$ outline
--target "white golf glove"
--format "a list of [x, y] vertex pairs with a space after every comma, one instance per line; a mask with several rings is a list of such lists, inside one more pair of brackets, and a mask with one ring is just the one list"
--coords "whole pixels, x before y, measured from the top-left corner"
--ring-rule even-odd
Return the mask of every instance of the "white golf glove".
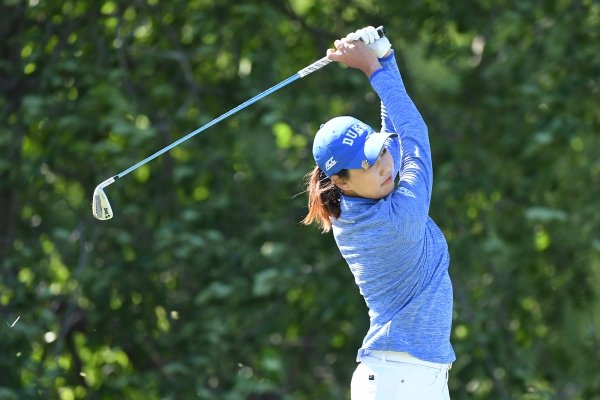
[[379, 34], [375, 28], [371, 26], [367, 26], [358, 30], [354, 32], [349, 33], [346, 37], [347, 40], [352, 41], [360, 40], [364, 43], [375, 53], [378, 58], [382, 58], [391, 48], [391, 44], [387, 37], [384, 36], [380, 38]]

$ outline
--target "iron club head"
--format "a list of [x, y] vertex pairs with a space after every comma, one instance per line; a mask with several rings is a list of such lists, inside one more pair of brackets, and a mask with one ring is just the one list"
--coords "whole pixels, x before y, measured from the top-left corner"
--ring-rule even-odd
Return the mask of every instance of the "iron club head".
[[[96, 219], [101, 220], [107, 220], [113, 218], [113, 212], [111, 206], [105, 193], [103, 189], [109, 182], [110, 180], [104, 182], [96, 187], [93, 194], [92, 209], [93, 215]], [[110, 183], [112, 183], [113, 179]]]

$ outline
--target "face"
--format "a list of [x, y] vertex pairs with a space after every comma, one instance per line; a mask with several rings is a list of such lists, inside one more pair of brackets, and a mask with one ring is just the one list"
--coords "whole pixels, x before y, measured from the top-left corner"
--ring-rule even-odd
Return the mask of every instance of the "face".
[[393, 158], [385, 146], [384, 146], [375, 164], [367, 169], [348, 169], [349, 175], [348, 179], [343, 179], [337, 176], [333, 176], [333, 182], [343, 191], [344, 195], [354, 197], [360, 197], [374, 199], [380, 199], [385, 197], [393, 191], [394, 187], [394, 176], [393, 178], [394, 165]]

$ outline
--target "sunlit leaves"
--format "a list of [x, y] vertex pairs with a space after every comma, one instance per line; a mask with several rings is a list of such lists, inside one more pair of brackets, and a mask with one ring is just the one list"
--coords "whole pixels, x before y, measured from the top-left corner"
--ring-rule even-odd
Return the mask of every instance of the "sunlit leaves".
[[307, 142], [306, 138], [300, 135], [294, 134], [291, 127], [285, 123], [281, 122], [277, 123], [273, 126], [273, 132], [275, 136], [277, 147], [284, 149], [289, 149], [293, 147], [302, 148], [307, 146]]
[[597, 213], [600, 183], [598, 105], [600, 60], [597, 49], [600, 9], [593, 1], [522, 2], [508, 8], [496, 1], [453, 3], [426, 1], [391, 2], [293, 0], [289, 4], [203, 0], [179, 1], [53, 1], [3, 2], [0, 106], [4, 129], [0, 133], [0, 277], [0, 307], [12, 327], [3, 323], [0, 397], [82, 399], [92, 396], [135, 399], [183, 398], [232, 399], [268, 397], [297, 399], [346, 398], [357, 347], [368, 327], [366, 308], [332, 239], [298, 223], [306, 211], [301, 177], [313, 166], [310, 144], [319, 125], [334, 115], [351, 114], [378, 126], [378, 100], [361, 74], [334, 64], [269, 96], [135, 171], [106, 189], [117, 216], [106, 224], [91, 220], [89, 199], [94, 186], [322, 57], [335, 38], [361, 26], [384, 24], [395, 49], [406, 85], [428, 124], [436, 171], [431, 213], [448, 238], [452, 262], [450, 272], [455, 284], [455, 322], [451, 336], [459, 357], [450, 377], [452, 398], [555, 398], [593, 399], [599, 389], [593, 364], [599, 327], [592, 317], [598, 308], [597, 290], [600, 266]]

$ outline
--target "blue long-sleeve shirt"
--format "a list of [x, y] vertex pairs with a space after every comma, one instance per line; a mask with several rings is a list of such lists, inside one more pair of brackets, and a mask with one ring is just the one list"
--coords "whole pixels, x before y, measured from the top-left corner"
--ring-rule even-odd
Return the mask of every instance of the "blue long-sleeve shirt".
[[400, 136], [389, 140], [387, 145], [394, 159], [395, 175], [399, 175], [399, 183], [395, 190], [385, 198], [377, 200], [342, 196], [340, 218], [332, 220], [332, 230], [340, 252], [347, 262], [369, 310], [370, 327], [358, 352], [357, 361], [373, 350], [407, 352], [421, 360], [448, 364], [456, 359], [450, 340], [453, 301], [452, 286], [448, 273], [449, 261], [448, 247], [442, 232], [428, 215], [432, 188], [432, 171], [431, 154], [426, 124], [406, 91], [393, 53], [380, 61], [382, 68], [374, 73], [369, 81], [381, 100], [382, 130], [396, 133]]

